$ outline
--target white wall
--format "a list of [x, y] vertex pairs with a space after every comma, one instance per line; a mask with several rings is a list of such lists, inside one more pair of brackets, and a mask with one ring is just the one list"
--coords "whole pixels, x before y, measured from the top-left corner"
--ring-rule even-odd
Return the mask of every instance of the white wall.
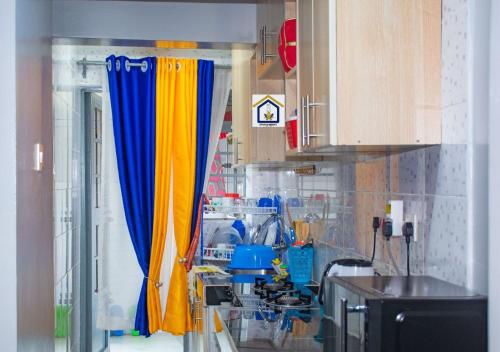
[[500, 209], [500, 83], [499, 79], [500, 75], [500, 3], [497, 1], [492, 1], [491, 13], [490, 58], [490, 90], [489, 94], [490, 100], [489, 105], [490, 109], [489, 114], [490, 147], [489, 162], [489, 265], [489, 351], [493, 352], [500, 351], [500, 336], [497, 332], [500, 325], [500, 257], [499, 253], [500, 245], [500, 217], [498, 213]]
[[2, 350], [8, 352], [17, 350], [17, 337], [16, 268], [16, 142], [16, 129], [15, 81], [15, 0], [3, 0], [2, 5], [2, 11], [0, 15], [0, 52], [2, 52], [2, 63], [0, 67], [0, 77], [2, 77], [2, 84], [0, 84], [0, 150], [2, 151], [0, 173], [0, 216], [2, 244], [0, 248], [0, 267], [2, 271], [2, 280], [0, 280], [0, 289], [2, 300], [2, 312], [0, 316], [0, 339], [2, 343]]
[[137, 40], [174, 40], [204, 42], [231, 43], [256, 43], [256, 4], [193, 3], [128, 1], [54, 0], [54, 19], [53, 32], [55, 37], [74, 38], [120, 39]]
[[467, 129], [468, 133], [467, 163], [468, 165], [467, 192], [469, 196], [468, 209], [467, 264], [467, 287], [472, 289], [482, 294], [487, 294], [488, 290], [488, 159], [488, 95], [489, 73], [489, 26], [490, 0], [468, 1], [468, 69], [468, 112], [469, 116]]
[[[52, 181], [52, 102], [51, 15], [51, 0], [16, 0], [15, 5], [15, 21], [16, 43], [16, 84], [9, 87], [15, 95], [16, 106], [17, 188], [17, 252], [17, 323], [18, 351], [28, 352], [32, 351], [41, 352], [54, 350], [54, 323], [53, 246], [52, 230], [53, 226]], [[43, 172], [34, 172], [33, 167], [33, 147], [34, 143], [43, 143], [45, 147], [45, 168]], [[5, 11], [2, 5], [1, 22], [5, 20]], [[2, 130], [0, 140], [4, 139]], [[2, 56], [10, 53], [2, 52]], [[5, 170], [5, 165], [0, 169]]]

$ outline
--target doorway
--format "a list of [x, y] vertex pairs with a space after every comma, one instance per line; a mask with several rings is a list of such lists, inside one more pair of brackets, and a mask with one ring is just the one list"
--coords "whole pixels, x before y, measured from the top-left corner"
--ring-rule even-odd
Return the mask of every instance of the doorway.
[[[105, 149], [111, 147], [108, 139], [111, 132], [106, 130], [110, 125], [110, 116], [103, 114], [103, 109], [109, 112], [109, 106], [103, 107], [107, 100], [103, 99], [101, 87], [93, 89], [86, 88], [82, 90], [83, 114], [85, 122], [83, 128], [84, 132], [85, 158], [84, 166], [85, 182], [84, 188], [85, 200], [85, 210], [82, 215], [85, 225], [82, 247], [82, 260], [83, 266], [81, 286], [82, 296], [86, 299], [81, 311], [86, 313], [81, 321], [85, 321], [85, 338], [81, 340], [82, 346], [81, 351], [102, 352], [106, 351], [117, 352], [132, 352], [138, 351], [155, 352], [164, 350], [175, 351], [182, 351], [183, 347], [182, 338], [164, 333], [159, 333], [146, 339], [140, 336], [133, 336], [131, 330], [107, 330], [99, 328], [99, 309], [111, 309], [110, 315], [114, 314], [114, 307], [99, 301], [107, 296], [103, 292], [106, 288], [102, 286], [104, 281], [103, 272], [113, 271], [118, 276], [115, 267], [109, 268], [109, 252], [103, 252], [105, 236], [116, 236], [115, 230], [110, 229], [109, 210], [109, 203], [118, 201], [117, 197], [109, 198], [110, 151]], [[118, 221], [115, 215], [111, 215], [113, 223]], [[133, 293], [134, 301], [137, 294]]]

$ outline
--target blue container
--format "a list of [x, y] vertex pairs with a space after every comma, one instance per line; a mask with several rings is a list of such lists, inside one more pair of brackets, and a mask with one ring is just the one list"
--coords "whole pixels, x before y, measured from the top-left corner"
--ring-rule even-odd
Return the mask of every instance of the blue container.
[[275, 257], [275, 254], [271, 246], [261, 245], [236, 245], [232, 258], [232, 259], [227, 268], [230, 269], [242, 269], [246, 270], [259, 269], [273, 269], [272, 265], [272, 261]]
[[242, 220], [238, 219], [233, 222], [232, 227], [236, 229], [240, 235], [240, 236], [242, 240], [245, 236], [246, 229], [244, 224]]
[[272, 207], [273, 205], [273, 199], [265, 197], [263, 197], [258, 200], [258, 207]]
[[290, 280], [295, 283], [308, 283], [311, 279], [313, 267], [313, 261], [314, 249], [311, 247], [307, 247], [303, 248], [299, 247], [289, 247], [288, 252], [288, 268], [290, 276]]

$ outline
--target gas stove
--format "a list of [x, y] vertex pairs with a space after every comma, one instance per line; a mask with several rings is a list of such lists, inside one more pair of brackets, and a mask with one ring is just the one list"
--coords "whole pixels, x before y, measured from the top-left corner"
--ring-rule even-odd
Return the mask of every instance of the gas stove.
[[263, 299], [265, 298], [269, 298], [273, 297], [277, 295], [288, 294], [292, 294], [297, 291], [295, 288], [293, 283], [289, 281], [268, 282], [266, 279], [260, 278], [256, 278], [255, 283], [253, 289], [254, 293]]
[[272, 308], [309, 308], [313, 306], [312, 297], [309, 295], [302, 294], [294, 294], [293, 295], [285, 294], [279, 295], [272, 298], [268, 298], [264, 299], [263, 303]]
[[313, 306], [313, 293], [308, 294], [303, 292], [300, 288], [296, 287], [292, 282], [288, 281], [268, 282], [267, 280], [260, 278], [256, 278], [254, 288], [253, 287], [254, 292], [261, 300], [262, 305], [275, 309], [284, 308], [308, 308]]

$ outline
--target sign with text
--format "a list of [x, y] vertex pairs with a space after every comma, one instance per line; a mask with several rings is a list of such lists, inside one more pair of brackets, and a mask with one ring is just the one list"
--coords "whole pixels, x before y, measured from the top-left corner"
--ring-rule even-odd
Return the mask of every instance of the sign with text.
[[285, 127], [285, 96], [277, 94], [267, 95], [258, 94], [252, 96], [252, 127]]

